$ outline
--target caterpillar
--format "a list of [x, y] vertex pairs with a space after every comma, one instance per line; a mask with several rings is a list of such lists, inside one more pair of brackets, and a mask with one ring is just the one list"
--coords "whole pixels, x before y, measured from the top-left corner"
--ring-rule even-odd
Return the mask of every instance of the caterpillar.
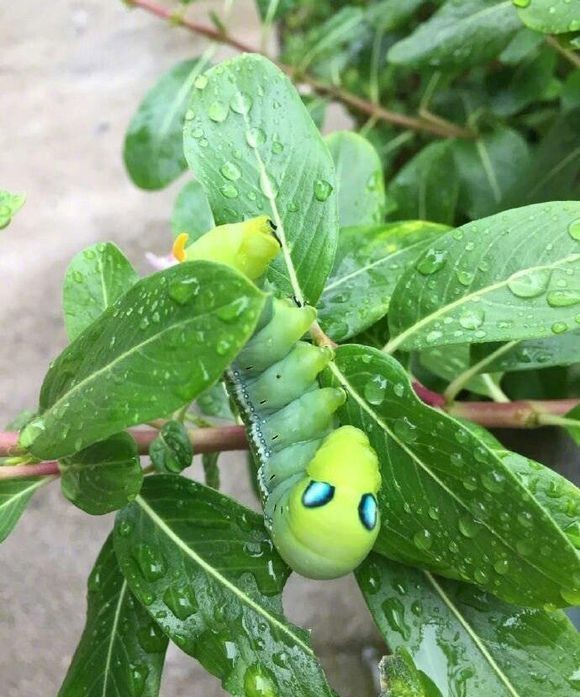
[[[312, 306], [299, 306], [291, 300], [273, 297], [263, 313], [254, 335], [238, 355], [227, 374], [228, 387], [245, 423], [251, 448], [259, 464], [258, 479], [266, 524], [276, 549], [293, 570], [309, 578], [328, 579], [346, 575], [360, 564], [372, 548], [379, 530], [379, 515], [376, 497], [381, 483], [377, 457], [364, 431], [349, 425], [335, 427], [335, 411], [345, 403], [347, 393], [340, 387], [320, 387], [317, 378], [333, 358], [333, 349], [313, 345], [302, 340], [318, 314]], [[242, 223], [218, 226], [186, 248], [186, 238], [178, 237], [173, 248], [177, 260], [214, 260], [234, 266], [258, 282], [280, 249], [273, 225], [265, 215]]]

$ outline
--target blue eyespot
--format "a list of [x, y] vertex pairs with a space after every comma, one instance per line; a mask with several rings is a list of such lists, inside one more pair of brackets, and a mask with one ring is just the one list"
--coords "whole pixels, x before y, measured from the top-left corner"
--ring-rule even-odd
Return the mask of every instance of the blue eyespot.
[[305, 490], [302, 496], [302, 502], [305, 507], [310, 508], [320, 507], [331, 501], [334, 496], [335, 491], [335, 487], [325, 482], [311, 481]]
[[377, 502], [375, 497], [373, 494], [367, 493], [362, 496], [358, 507], [359, 517], [363, 525], [367, 530], [372, 531], [375, 527], [377, 523]]

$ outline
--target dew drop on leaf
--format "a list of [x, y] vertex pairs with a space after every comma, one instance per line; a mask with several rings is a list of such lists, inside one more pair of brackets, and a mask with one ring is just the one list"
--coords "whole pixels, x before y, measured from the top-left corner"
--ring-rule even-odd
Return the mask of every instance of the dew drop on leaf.
[[167, 570], [166, 562], [159, 553], [146, 544], [139, 544], [133, 554], [134, 559], [137, 563], [143, 577], [146, 581], [153, 582], [163, 577]]
[[140, 629], [137, 634], [138, 641], [142, 648], [148, 653], [158, 653], [163, 651], [165, 647], [165, 638], [163, 632], [157, 625], [152, 623], [147, 626]]
[[472, 330], [478, 329], [483, 323], [485, 318], [485, 314], [483, 310], [478, 308], [471, 308], [463, 311], [458, 320], [460, 325], [465, 329]]
[[366, 383], [364, 390], [364, 397], [370, 404], [379, 405], [384, 401], [387, 383], [385, 379], [379, 376], [375, 376]]
[[145, 689], [147, 677], [148, 677], [149, 671], [148, 667], [144, 664], [129, 664], [129, 679], [131, 694], [134, 697], [141, 697]]
[[231, 100], [230, 105], [231, 109], [236, 113], [241, 114], [246, 114], [250, 111], [253, 102], [252, 97], [247, 94], [242, 92], [237, 92]]
[[551, 327], [551, 331], [555, 334], [562, 334], [568, 331], [568, 326], [565, 322], [559, 321], [554, 323]]
[[277, 693], [274, 682], [266, 669], [257, 665], [252, 665], [247, 668], [244, 677], [244, 693], [246, 697], [277, 697]]
[[564, 528], [564, 532], [569, 539], [576, 548], [580, 549], [580, 521], [575, 521]]
[[228, 106], [222, 102], [215, 100], [208, 108], [208, 114], [209, 118], [215, 122], [221, 123], [227, 118], [229, 110]]
[[426, 551], [430, 549], [432, 545], [433, 541], [432, 535], [426, 528], [415, 533], [413, 537], [413, 541], [416, 547], [421, 550]]
[[460, 533], [465, 537], [470, 539], [476, 537], [480, 530], [480, 524], [472, 518], [467, 516], [464, 516], [459, 519], [458, 525]]
[[199, 293], [199, 282], [195, 279], [191, 278], [171, 283], [168, 288], [168, 294], [171, 299], [181, 305], [185, 305]]
[[514, 6], [521, 8], [525, 8], [529, 6], [531, 1], [532, 0], [512, 0]]
[[169, 586], [163, 596], [163, 601], [175, 616], [179, 619], [183, 621], [192, 615], [197, 610], [197, 603], [192, 591], [188, 585], [181, 586]]
[[419, 259], [415, 267], [418, 272], [423, 275], [431, 275], [442, 269], [446, 262], [447, 255], [447, 251], [430, 248]]
[[220, 191], [225, 198], [232, 199], [239, 197], [239, 191], [232, 183], [228, 183], [220, 187]]
[[509, 568], [509, 564], [508, 560], [504, 558], [505, 559], [500, 559], [495, 562], [493, 566], [496, 573], [500, 575], [504, 575], [508, 572]]
[[384, 601], [381, 606], [387, 621], [392, 630], [400, 634], [407, 642], [411, 636], [411, 631], [405, 620], [405, 608], [401, 601], [397, 598], [392, 597]]
[[402, 440], [407, 443], [415, 442], [418, 436], [417, 428], [407, 417], [397, 418], [394, 424], [394, 430], [396, 435]]
[[522, 298], [533, 298], [541, 295], [547, 290], [551, 275], [551, 270], [544, 269], [536, 271], [523, 273], [519, 272], [508, 279], [507, 285], [509, 290], [516, 296]]
[[580, 303], [580, 290], [556, 290], [548, 292], [547, 301], [551, 307], [566, 307], [575, 305]]
[[580, 241], [580, 219], [577, 219], [570, 224], [568, 228], [569, 235], [575, 240]]
[[205, 74], [201, 74], [195, 79], [194, 84], [194, 85], [197, 89], [202, 90], [206, 87], [208, 83], [208, 79], [206, 75]]
[[329, 197], [333, 189], [332, 185], [325, 180], [319, 179], [314, 182], [314, 193], [316, 200], [322, 202], [326, 201]]
[[261, 144], [265, 143], [266, 139], [266, 134], [261, 128], [257, 127], [251, 127], [246, 133], [246, 140], [249, 146], [253, 148], [257, 148]]
[[241, 171], [234, 163], [227, 161], [220, 169], [221, 174], [227, 179], [231, 181], [235, 181], [241, 177]]

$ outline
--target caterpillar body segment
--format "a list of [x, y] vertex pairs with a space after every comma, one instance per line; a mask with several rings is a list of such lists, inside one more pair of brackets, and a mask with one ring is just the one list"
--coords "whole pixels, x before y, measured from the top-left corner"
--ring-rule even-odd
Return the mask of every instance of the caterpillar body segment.
[[[247, 429], [249, 442], [259, 464], [258, 481], [266, 522], [276, 547], [289, 566], [302, 575], [318, 579], [340, 577], [356, 568], [372, 548], [379, 530], [379, 517], [376, 496], [380, 486], [378, 460], [366, 436], [361, 430], [351, 426], [336, 427], [336, 412], [345, 402], [347, 393], [340, 387], [320, 387], [317, 377], [333, 358], [333, 350], [315, 346], [302, 340], [316, 319], [316, 310], [308, 306], [301, 307], [287, 299], [273, 298], [263, 312], [254, 335], [237, 357], [227, 375], [228, 388], [238, 406]], [[244, 222], [215, 228], [187, 247], [185, 238], [176, 238], [173, 255], [179, 260], [205, 259], [233, 266], [253, 280], [261, 279], [280, 248], [272, 225], [265, 216]]]

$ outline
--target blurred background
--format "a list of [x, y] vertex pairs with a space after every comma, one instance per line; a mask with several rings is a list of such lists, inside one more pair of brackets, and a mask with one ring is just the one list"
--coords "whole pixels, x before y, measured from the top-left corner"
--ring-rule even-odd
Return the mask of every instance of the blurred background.
[[[198, 56], [206, 45], [196, 37], [114, 0], [55, 0], [47, 4], [29, 0], [13, 3], [3, 3], [0, 12], [0, 154], [0, 187], [27, 194], [27, 202], [0, 241], [0, 423], [4, 426], [23, 409], [36, 407], [40, 384], [49, 362], [66, 344], [61, 311], [61, 283], [67, 264], [79, 250], [97, 241], [113, 240], [141, 272], [149, 272], [144, 252], [167, 253], [172, 239], [168, 216], [183, 179], [163, 191], [151, 193], [136, 189], [124, 171], [122, 149], [125, 130], [142, 96], [161, 74], [181, 59]], [[84, 625], [86, 578], [112, 525], [112, 515], [93, 519], [63, 500], [57, 485], [49, 486], [34, 498], [14, 532], [0, 548], [0, 692], [3, 697], [49, 697], [57, 693]], [[352, 579], [322, 583], [291, 579], [284, 602], [290, 618], [313, 631], [313, 643], [327, 669], [330, 681], [347, 697], [376, 695], [370, 668], [381, 651], [381, 641]], [[224, 696], [219, 682], [173, 646], [169, 652], [161, 693], [163, 697]], [[234, 454], [221, 460], [224, 490], [251, 505], [257, 505], [248, 488], [243, 455]], [[231, 23], [236, 35], [254, 46], [260, 42], [254, 0], [236, 0]], [[205, 20], [210, 9], [220, 9], [221, 3], [197, 2], [188, 15]], [[344, 115], [330, 112], [329, 130], [344, 122]], [[223, 49], [218, 57], [231, 55]]]

